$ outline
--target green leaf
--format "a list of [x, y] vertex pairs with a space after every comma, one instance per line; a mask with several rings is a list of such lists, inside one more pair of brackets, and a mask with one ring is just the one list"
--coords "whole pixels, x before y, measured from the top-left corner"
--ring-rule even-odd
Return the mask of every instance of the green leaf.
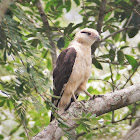
[[124, 46], [120, 47], [120, 50], [130, 47], [128, 46]]
[[6, 54], [6, 50], [4, 52], [4, 57], [3, 55], [4, 58], [5, 63], [7, 59]]
[[1, 102], [0, 101], [0, 106], [1, 108], [4, 104], [5, 102], [5, 100]]
[[96, 116], [96, 114], [92, 114], [89, 118], [95, 118]]
[[84, 23], [81, 23], [77, 24], [71, 28], [68, 32], [68, 34], [70, 34], [76, 29], [82, 26], [83, 24]]
[[124, 61], [124, 54], [120, 49], [117, 53], [117, 58], [120, 65], [123, 65]]
[[63, 119], [58, 118], [59, 125], [64, 128], [69, 128], [68, 124], [62, 120]]
[[118, 74], [117, 72], [116, 79], [117, 80], [119, 80], [121, 78], [121, 74]]
[[103, 32], [107, 31], [109, 28], [108, 26], [104, 26], [103, 28]]
[[115, 51], [112, 49], [110, 49], [109, 54], [109, 59], [112, 61], [114, 61], [115, 55]]
[[93, 57], [92, 62], [95, 66], [97, 68], [102, 70], [103, 68], [101, 64], [100, 64], [96, 58], [94, 58]]
[[[133, 13], [133, 14], [130, 24], [131, 25], [135, 26], [135, 27], [139, 25], [140, 23], [140, 17], [137, 13]], [[140, 11], [139, 9], [140, 9], [140, 8], [137, 8], [136, 8], [139, 13]]]
[[0, 140], [4, 139], [4, 136], [0, 134]]
[[74, 1], [78, 7], [80, 4], [80, 0], [74, 0]]
[[64, 30], [64, 35], [69, 34], [69, 30], [70, 32], [74, 23], [70, 23]]
[[85, 117], [86, 113], [85, 115], [85, 112], [83, 112], [82, 117]]
[[113, 12], [109, 12], [105, 15], [104, 19], [105, 21], [108, 20], [108, 19], [112, 13]]
[[137, 59], [135, 59], [131, 56], [129, 55], [125, 55], [125, 57], [128, 61], [128, 62], [132, 67], [134, 71], [137, 67], [138, 65], [138, 62], [135, 60]]
[[57, 41], [57, 45], [59, 49], [63, 48], [65, 45], [65, 41], [63, 37], [62, 37]]
[[109, 54], [105, 54], [100, 56], [99, 57], [105, 58], [109, 58]]
[[136, 34], [137, 36], [137, 34], [139, 30], [140, 29], [135, 28], [130, 30], [129, 29], [128, 34], [129, 38], [133, 38]]
[[0, 97], [0, 100], [5, 100], [9, 97]]
[[18, 136], [22, 137], [25, 137], [25, 133], [22, 133]]
[[87, 114], [86, 117], [87, 118], [89, 118], [91, 116], [91, 112]]
[[65, 7], [68, 13], [70, 11], [71, 7], [71, 0], [66, 0], [65, 3], [66, 4]]
[[140, 41], [138, 44], [138, 49], [140, 52]]
[[124, 1], [121, 0], [119, 1], [118, 2], [118, 3], [123, 9], [128, 10], [128, 9], [131, 10], [134, 8], [128, 3], [123, 0]]
[[108, 76], [103, 79], [106, 81], [108, 81], [111, 77], [112, 76]]
[[120, 33], [118, 33], [112, 37], [116, 42], [118, 41], [120, 37]]

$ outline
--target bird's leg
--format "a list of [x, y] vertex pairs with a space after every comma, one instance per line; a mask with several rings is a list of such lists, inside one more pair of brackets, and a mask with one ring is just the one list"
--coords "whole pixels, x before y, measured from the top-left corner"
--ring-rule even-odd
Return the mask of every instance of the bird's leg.
[[91, 98], [89, 99], [94, 99], [98, 97], [103, 97], [105, 95], [93, 95], [93, 96], [86, 90], [83, 91]]
[[91, 100], [93, 98], [91, 94], [86, 90], [83, 91], [90, 97]]
[[72, 92], [72, 95], [75, 102], [77, 102], [74, 92]]

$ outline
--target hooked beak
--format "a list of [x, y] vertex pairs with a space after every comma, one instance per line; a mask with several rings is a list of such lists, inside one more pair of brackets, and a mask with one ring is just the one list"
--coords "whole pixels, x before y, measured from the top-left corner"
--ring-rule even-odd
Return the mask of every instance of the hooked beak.
[[102, 38], [98, 35], [96, 35], [95, 38], [100, 41], [101, 39]]

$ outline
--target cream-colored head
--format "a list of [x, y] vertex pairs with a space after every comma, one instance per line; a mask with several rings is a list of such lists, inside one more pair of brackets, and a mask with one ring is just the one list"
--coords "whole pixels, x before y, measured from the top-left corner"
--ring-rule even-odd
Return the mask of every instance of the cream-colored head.
[[75, 38], [74, 40], [78, 41], [80, 43], [87, 45], [92, 45], [96, 40], [100, 39], [99, 33], [95, 30], [91, 28], [85, 28], [76, 33]]

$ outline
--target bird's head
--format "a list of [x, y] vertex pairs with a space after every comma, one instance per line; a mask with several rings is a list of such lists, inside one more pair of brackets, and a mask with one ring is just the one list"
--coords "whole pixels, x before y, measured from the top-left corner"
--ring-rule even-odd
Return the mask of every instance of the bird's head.
[[75, 37], [75, 41], [76, 40], [81, 43], [83, 44], [92, 45], [96, 40], [100, 40], [100, 38], [99, 33], [95, 30], [91, 28], [85, 28], [76, 33]]

